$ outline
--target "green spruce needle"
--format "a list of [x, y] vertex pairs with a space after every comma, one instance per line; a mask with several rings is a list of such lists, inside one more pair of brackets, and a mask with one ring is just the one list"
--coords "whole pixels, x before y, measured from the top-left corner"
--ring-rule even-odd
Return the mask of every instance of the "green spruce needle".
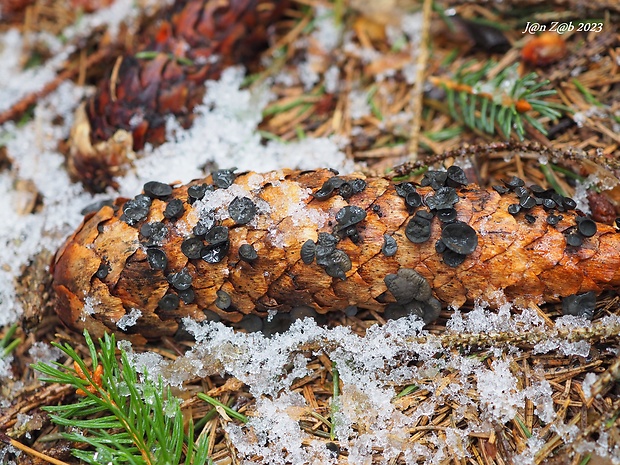
[[0, 359], [7, 357], [20, 343], [22, 339], [18, 338], [13, 339], [18, 326], [14, 323], [8, 330], [0, 342]]

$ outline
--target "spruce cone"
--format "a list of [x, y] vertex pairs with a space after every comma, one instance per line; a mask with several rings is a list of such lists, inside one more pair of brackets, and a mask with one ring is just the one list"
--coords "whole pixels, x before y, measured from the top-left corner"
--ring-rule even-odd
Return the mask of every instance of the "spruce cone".
[[[540, 189], [534, 193], [512, 181], [491, 191], [467, 183], [463, 171], [453, 166], [448, 172], [429, 172], [419, 188], [409, 183], [396, 184], [384, 178], [339, 177], [327, 170], [301, 172], [285, 170], [261, 174], [251, 172], [235, 176], [230, 170], [220, 170], [209, 177], [176, 188], [155, 182], [145, 184], [144, 193], [130, 200], [121, 199], [89, 216], [56, 254], [53, 273], [57, 312], [67, 325], [78, 330], [85, 328], [97, 335], [110, 330], [139, 341], [175, 334], [183, 317], [220, 320], [252, 330], [290, 322], [292, 318], [316, 312], [323, 313], [355, 306], [398, 314], [416, 313], [428, 323], [436, 318], [441, 305], [461, 305], [479, 298], [498, 302], [498, 294], [519, 302], [556, 302], [572, 294], [620, 288], [620, 234], [611, 226], [596, 223], [573, 211], [574, 201]], [[124, 326], [133, 315], [136, 324]]]
[[113, 179], [147, 142], [156, 145], [165, 142], [165, 122], [168, 115], [174, 115], [182, 126], [188, 128], [192, 123], [194, 107], [202, 101], [204, 93], [204, 82], [209, 79], [218, 79], [225, 66], [253, 61], [267, 45], [268, 29], [283, 13], [289, 2], [269, 0], [232, 0], [226, 1], [178, 0], [166, 14], [172, 19], [163, 21], [154, 32], [146, 35], [153, 37], [132, 56], [121, 57], [111, 75], [99, 85], [97, 93], [78, 110], [70, 141], [69, 171], [92, 191], [102, 191], [109, 185], [114, 185]]

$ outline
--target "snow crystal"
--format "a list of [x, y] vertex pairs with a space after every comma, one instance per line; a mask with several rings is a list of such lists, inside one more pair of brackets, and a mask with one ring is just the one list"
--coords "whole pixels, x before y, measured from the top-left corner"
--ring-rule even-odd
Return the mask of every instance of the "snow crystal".
[[132, 308], [129, 313], [124, 315], [116, 322], [116, 326], [121, 330], [126, 331], [130, 327], [136, 325], [137, 321], [142, 315], [142, 311], [136, 308]]
[[340, 84], [340, 70], [337, 66], [331, 65], [324, 74], [324, 81], [325, 91], [327, 94], [331, 94], [335, 93], [339, 90]]
[[370, 106], [368, 102], [368, 93], [365, 91], [355, 90], [350, 92], [348, 96], [349, 106], [349, 112], [352, 119], [356, 119], [361, 118], [370, 114], [371, 110]]
[[263, 145], [257, 128], [262, 118], [262, 112], [271, 97], [267, 87], [252, 90], [240, 89], [244, 76], [243, 68], [235, 67], [224, 71], [219, 81], [208, 81], [206, 85], [207, 91], [203, 103], [194, 109], [196, 116], [191, 128], [184, 130], [171, 118], [169, 135], [170, 141], [156, 148], [151, 148], [135, 162], [133, 171], [116, 180], [121, 184], [120, 195], [132, 197], [141, 190], [143, 183], [152, 180], [167, 182], [181, 181], [185, 182], [205, 176], [202, 167], [212, 165], [227, 169], [235, 167], [240, 171], [252, 171], [265, 172], [282, 168], [314, 169], [318, 167], [333, 168], [345, 173], [353, 171], [353, 164], [340, 149], [337, 138], [308, 138], [289, 144], [271, 141]]
[[320, 45], [324, 52], [331, 52], [339, 43], [342, 37], [343, 24], [337, 24], [332, 9], [329, 9], [322, 6], [317, 6], [315, 13], [315, 22], [314, 20], [315, 29], [311, 35], [318, 43]]
[[40, 362], [42, 363], [49, 364], [50, 362], [58, 360], [62, 356], [62, 352], [57, 348], [50, 345], [44, 342], [34, 342], [28, 352], [32, 358], [34, 363]]
[[524, 406], [524, 392], [517, 389], [517, 378], [510, 372], [509, 362], [504, 360], [495, 360], [492, 364], [492, 370], [481, 368], [476, 371], [477, 379], [477, 390], [480, 397], [480, 401], [485, 407], [486, 413], [498, 421], [505, 423], [514, 419], [517, 412], [517, 408]]
[[535, 408], [534, 412], [543, 423], [549, 423], [557, 417], [554, 408], [554, 402], [552, 396], [553, 392], [550, 384], [541, 373], [541, 380], [534, 383], [526, 389], [524, 391], [525, 396], [533, 402]]
[[13, 359], [13, 357], [14, 356], [10, 355], [5, 357], [4, 358], [0, 357], [0, 380], [4, 378], [12, 379], [13, 375], [12, 371], [11, 366]]
[[597, 375], [593, 373], [587, 373], [585, 376], [583, 381], [581, 385], [581, 388], [584, 394], [584, 397], [588, 400], [592, 398], [592, 388], [598, 379]]

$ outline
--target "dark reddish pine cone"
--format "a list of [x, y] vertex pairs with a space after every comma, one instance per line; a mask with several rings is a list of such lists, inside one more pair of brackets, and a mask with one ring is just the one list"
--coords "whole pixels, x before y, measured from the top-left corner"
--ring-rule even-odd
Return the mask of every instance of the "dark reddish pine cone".
[[167, 116], [174, 115], [183, 127], [189, 127], [192, 123], [194, 107], [202, 101], [205, 89], [204, 82], [209, 79], [218, 79], [223, 69], [234, 64], [246, 64], [256, 60], [262, 50], [266, 49], [270, 26], [282, 16], [289, 2], [269, 0], [246, 0], [214, 1], [178, 0], [165, 14], [154, 30], [147, 31], [147, 38], [136, 54], [120, 57], [110, 76], [99, 84], [97, 92], [77, 112], [70, 142], [69, 169], [72, 175], [94, 191], [101, 191], [113, 183], [113, 179], [147, 142], [156, 145], [165, 142], [165, 122]]
[[[592, 301], [596, 292], [620, 288], [620, 234], [611, 226], [597, 223], [576, 212], [574, 200], [515, 178], [488, 190], [468, 183], [461, 168], [451, 167], [446, 171], [428, 171], [420, 185], [360, 176], [336, 176], [330, 170], [304, 171], [283, 170], [261, 174], [221, 170], [208, 177], [176, 188], [157, 182], [145, 183], [144, 192], [129, 200], [123, 199], [90, 215], [57, 253], [52, 271], [57, 313], [68, 326], [98, 335], [110, 330], [138, 342], [176, 334], [183, 318], [221, 320], [236, 327], [270, 332], [287, 327], [296, 318], [336, 311], [352, 306], [384, 312], [387, 319], [415, 313], [428, 324], [437, 318], [441, 308], [482, 299], [498, 304], [504, 299], [521, 304], [566, 301], [567, 312], [593, 314], [593, 308], [580, 308], [582, 300]], [[125, 324], [132, 315], [136, 324]]]

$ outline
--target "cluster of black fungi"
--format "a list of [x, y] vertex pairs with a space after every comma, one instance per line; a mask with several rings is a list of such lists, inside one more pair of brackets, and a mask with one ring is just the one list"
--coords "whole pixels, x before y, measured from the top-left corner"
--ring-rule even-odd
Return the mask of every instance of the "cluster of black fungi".
[[[523, 212], [526, 221], [531, 224], [536, 223], [536, 217], [528, 212], [535, 206], [542, 206], [547, 213], [546, 222], [553, 227], [563, 219], [562, 213], [576, 208], [576, 202], [571, 198], [560, 195], [553, 189], [545, 189], [538, 185], [532, 185], [526, 188], [524, 181], [514, 175], [511, 179], [503, 181], [504, 185], [496, 185], [492, 187], [500, 194], [504, 194], [513, 191], [519, 199], [518, 203], [511, 204], [508, 208], [508, 212], [513, 215]], [[584, 216], [575, 216], [576, 225], [568, 228], [564, 231], [567, 246], [578, 247], [582, 245], [584, 239], [593, 236], [597, 231], [596, 222]]]
[[[217, 223], [214, 212], [204, 212], [194, 228], [192, 236], [185, 239], [181, 244], [181, 251], [188, 259], [195, 260], [201, 259], [208, 263], [219, 263], [228, 253], [230, 245], [228, 228]], [[168, 199], [174, 190], [170, 185], [154, 181], [144, 184], [144, 193], [138, 195], [124, 204], [121, 220], [132, 226], [137, 226], [139, 222], [147, 218], [152, 201], [156, 199], [167, 201], [163, 215], [168, 221], [174, 221], [182, 217], [185, 212], [185, 203], [180, 199]], [[168, 227], [165, 223], [157, 221], [142, 224], [139, 229], [143, 244], [146, 248], [147, 261], [151, 269], [165, 272], [169, 261], [161, 246], [168, 234]], [[175, 311], [182, 300], [186, 305], [195, 301], [195, 293], [192, 287], [192, 277], [187, 267], [166, 275], [167, 280], [174, 292], [168, 292], [157, 304], [162, 311]], [[213, 184], [198, 184], [188, 187], [188, 205], [204, 198], [206, 194], [218, 188], [225, 189], [231, 186], [236, 176], [233, 169], [217, 170], [212, 174]], [[229, 216], [236, 224], [243, 225], [252, 221], [258, 209], [251, 199], [244, 197], [236, 197], [228, 207]], [[251, 244], [243, 244], [239, 249], [239, 258], [247, 263], [257, 259], [257, 252]], [[231, 298], [226, 292], [219, 290], [217, 294], [216, 306], [224, 311], [231, 306]], [[96, 275], [102, 279], [109, 273], [109, 265], [102, 263]]]
[[[430, 239], [432, 218], [437, 216], [442, 226], [441, 238], [435, 243], [435, 250], [442, 255], [443, 262], [450, 267], [457, 267], [477, 248], [478, 240], [475, 230], [467, 224], [457, 220], [455, 205], [459, 200], [456, 189], [469, 184], [464, 172], [459, 166], [451, 166], [445, 171], [427, 171], [420, 184], [434, 188], [434, 194], [423, 199], [411, 182], [405, 182], [395, 185], [396, 193], [404, 199], [405, 207], [412, 216], [405, 228], [405, 235], [413, 243], [423, 243]], [[329, 276], [343, 280], [353, 264], [345, 252], [336, 248], [339, 241], [348, 238], [356, 244], [360, 241], [358, 226], [366, 217], [366, 210], [349, 204], [337, 212], [333, 233], [319, 232], [317, 242], [308, 239], [301, 247], [301, 259], [306, 265], [315, 261]], [[384, 279], [386, 286], [397, 302], [386, 306], [385, 315], [388, 319], [413, 314], [420, 316], [426, 323], [434, 321], [442, 308], [440, 302], [432, 296], [430, 286], [423, 276], [411, 269], [402, 268], [395, 274], [389, 274]], [[557, 225], [563, 218], [559, 213], [574, 209], [576, 205], [575, 200], [560, 195], [553, 190], [534, 185], [526, 188], [523, 180], [514, 177], [492, 188], [502, 195], [513, 191], [520, 201], [508, 207], [509, 213], [516, 215], [523, 211], [526, 222], [534, 223], [537, 219], [527, 211], [540, 204], [548, 213], [546, 220], [549, 225]], [[182, 242], [181, 251], [189, 259], [201, 259], [209, 263], [219, 263], [229, 251], [228, 228], [217, 224], [213, 212], [204, 213], [193, 230], [193, 235]], [[173, 191], [170, 185], [151, 180], [144, 185], [144, 194], [138, 195], [124, 204], [121, 220], [134, 227], [147, 217], [153, 199], [167, 200]], [[315, 311], [308, 307], [296, 307], [289, 314], [278, 313], [267, 319], [251, 314], [244, 317], [239, 325], [249, 331], [261, 330], [269, 335], [287, 328], [293, 320], [307, 316], [320, 317]], [[143, 223], [140, 228], [149, 266], [154, 270], [166, 271], [168, 261], [164, 251], [159, 247], [167, 237], [168, 227], [162, 222]], [[178, 272], [167, 274], [167, 281], [177, 293], [167, 293], [159, 302], [158, 307], [163, 311], [177, 310], [181, 300], [188, 305], [195, 299], [191, 275], [186, 267]], [[333, 175], [312, 196], [318, 200], [326, 200], [337, 193], [345, 200], [367, 188], [364, 179], [347, 180]], [[225, 189], [231, 186], [236, 176], [233, 169], [215, 171], [212, 175], [213, 185], [199, 184], [189, 186], [187, 204], [192, 204], [217, 188]], [[595, 302], [595, 294], [591, 292], [567, 297], [563, 301], [564, 313], [592, 318]], [[593, 236], [596, 232], [596, 223], [589, 218], [577, 216], [575, 225], [564, 232], [568, 246], [580, 246], [585, 238]], [[237, 197], [228, 206], [229, 215], [236, 224], [243, 225], [252, 221], [257, 211], [254, 201], [245, 197]], [[163, 216], [171, 222], [182, 217], [185, 211], [184, 202], [178, 198], [167, 201]], [[397, 254], [398, 244], [392, 236], [385, 234], [381, 253], [388, 257]], [[239, 259], [249, 263], [257, 259], [257, 252], [251, 244], [244, 244], [239, 247]], [[232, 304], [230, 295], [221, 289], [214, 304], [221, 310], [229, 309]], [[109, 264], [103, 262], [95, 274], [103, 280], [110, 270]], [[375, 204], [372, 210], [381, 215], [380, 209]], [[428, 210], [417, 210], [425, 204]], [[220, 319], [212, 311], [212, 319]]]
[[[406, 182], [396, 185], [396, 193], [404, 199], [405, 205], [410, 214], [416, 212], [405, 227], [405, 235], [412, 243], [423, 243], [429, 240], [431, 236], [431, 224], [433, 217], [437, 217], [442, 225], [442, 231], [441, 236], [435, 244], [435, 250], [442, 255], [443, 262], [450, 267], [457, 267], [475, 250], [478, 244], [478, 237], [474, 229], [464, 222], [457, 220], [457, 213], [454, 207], [459, 200], [456, 188], [468, 185], [468, 181], [464, 172], [459, 166], [451, 166], [445, 171], [427, 171], [421, 182], [422, 187], [430, 186], [434, 190], [434, 194], [423, 199], [412, 183]], [[390, 247], [386, 237], [384, 248], [392, 251], [394, 247]], [[415, 211], [424, 204], [430, 209]]]
[[[560, 195], [553, 189], [546, 189], [536, 184], [526, 187], [524, 181], [514, 175], [512, 178], [503, 181], [503, 185], [493, 185], [493, 189], [501, 195], [506, 194], [512, 191], [518, 198], [518, 203], [510, 204], [507, 211], [514, 216], [524, 213], [524, 218], [528, 223], [533, 224], [537, 221], [537, 217], [528, 212], [536, 206], [542, 206], [547, 213], [546, 223], [551, 226], [556, 226], [563, 218], [562, 213], [575, 209], [577, 205], [574, 199]], [[591, 320], [594, 315], [596, 303], [596, 294], [591, 291], [581, 294], [575, 294], [567, 296], [562, 299], [562, 314], [584, 317]], [[573, 248], [581, 246], [584, 240], [595, 235], [597, 231], [597, 225], [593, 220], [584, 216], [575, 215], [575, 225], [566, 228], [563, 232], [567, 246]]]

